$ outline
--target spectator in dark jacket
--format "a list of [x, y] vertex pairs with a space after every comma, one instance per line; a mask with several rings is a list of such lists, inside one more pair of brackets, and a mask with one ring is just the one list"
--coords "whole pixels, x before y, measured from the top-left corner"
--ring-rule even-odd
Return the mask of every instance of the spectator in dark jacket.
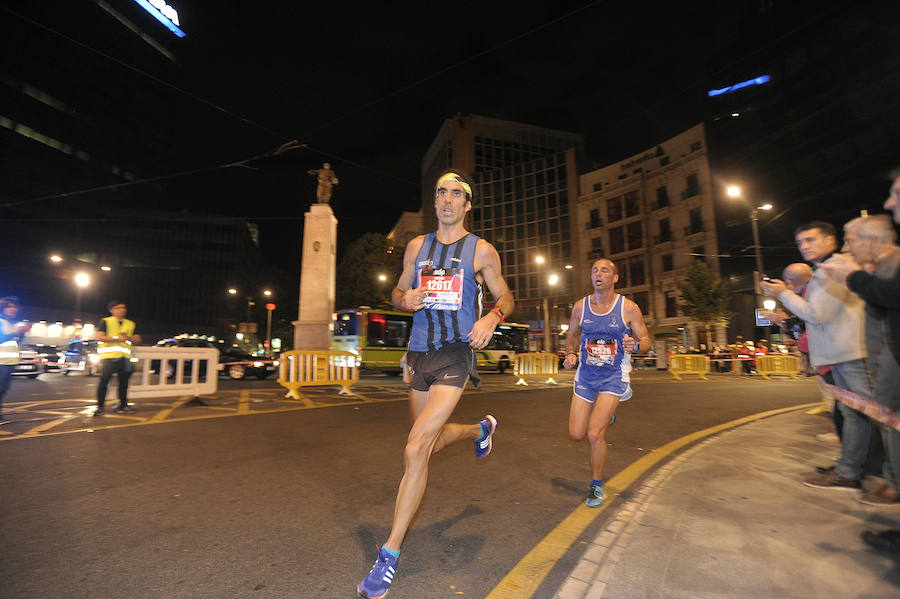
[[[882, 360], [881, 368], [900, 369], [900, 302], [900, 268], [893, 268], [892, 274], [886, 275], [877, 265], [885, 262], [889, 254], [899, 251], [892, 243], [887, 243], [878, 251], [869, 272], [847, 256], [842, 256], [824, 267], [830, 278], [845, 284], [867, 302], [867, 307], [879, 310], [887, 324], [883, 339], [892, 351], [886, 358], [893, 356], [894, 360]], [[862, 536], [864, 541], [881, 550], [900, 553], [900, 530], [894, 529], [876, 533], [866, 530]], [[893, 181], [884, 208], [892, 213], [894, 222], [900, 224], [900, 169], [891, 174]], [[887, 448], [895, 474], [900, 473], [900, 432], [891, 429]], [[886, 390], [882, 386], [878, 399], [894, 411], [900, 409], [900, 391], [896, 388]], [[868, 253], [877, 253], [875, 249]], [[888, 396], [883, 394], [892, 391]], [[876, 377], [881, 378], [877, 371]]]

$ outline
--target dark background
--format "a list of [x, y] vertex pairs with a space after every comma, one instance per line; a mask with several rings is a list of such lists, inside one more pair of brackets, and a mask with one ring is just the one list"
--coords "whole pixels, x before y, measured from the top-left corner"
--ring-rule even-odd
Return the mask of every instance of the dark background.
[[[712, 164], [723, 184], [739, 181], [749, 197], [775, 203], [776, 211], [761, 223], [766, 263], [779, 267], [798, 258], [791, 241], [794, 226], [818, 216], [840, 225], [864, 208], [877, 211], [884, 199], [886, 172], [898, 161], [893, 146], [900, 130], [897, 114], [900, 21], [896, 3], [740, 1], [726, 2], [506, 2], [441, 5], [355, 3], [302, 5], [267, 2], [173, 2], [187, 37], [178, 39], [130, 0], [74, 0], [70, 2], [3, 2], [2, 32], [5, 62], [0, 197], [6, 255], [36, 256], [34, 268], [2, 269], [3, 287], [28, 289], [55, 236], [79, 229], [94, 237], [130, 218], [120, 210], [153, 208], [160, 220], [258, 224], [260, 255], [244, 271], [272, 270], [259, 285], [279, 284], [288, 304], [296, 300], [302, 216], [315, 197], [315, 179], [306, 172], [329, 160], [340, 180], [331, 203], [339, 222], [339, 260], [347, 243], [367, 232], [388, 232], [402, 211], [420, 208], [420, 160], [443, 121], [459, 113], [472, 113], [585, 134], [588, 165], [602, 166], [642, 151], [702, 120], [706, 124]], [[720, 249], [738, 269], [752, 266], [746, 207], [724, 202], [717, 207], [721, 221]], [[15, 132], [21, 123], [89, 154], [83, 161]], [[770, 84], [711, 99], [706, 91], [769, 73]], [[171, 54], [168, 58], [110, 16], [103, 3], [125, 17]], [[44, 287], [33, 286], [31, 304], [66, 306]], [[23, 84], [42, 90], [65, 105], [53, 108], [23, 92]], [[306, 146], [267, 157], [291, 139]], [[102, 312], [101, 298], [85, 299]]]

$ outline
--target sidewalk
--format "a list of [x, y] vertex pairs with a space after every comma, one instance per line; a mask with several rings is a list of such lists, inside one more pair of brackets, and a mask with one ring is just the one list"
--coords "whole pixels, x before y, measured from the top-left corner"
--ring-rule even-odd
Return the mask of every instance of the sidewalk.
[[[569, 576], [555, 594], [555, 599], [720, 598], [884, 598], [900, 596], [900, 555], [892, 556], [869, 548], [860, 539], [861, 531], [900, 528], [900, 507], [872, 508], [856, 501], [856, 492], [813, 489], [801, 483], [817, 466], [830, 465], [836, 460], [839, 448], [816, 441], [815, 434], [826, 430], [825, 419], [798, 411], [768, 418], [713, 436], [673, 458], [636, 487], [632, 496], [613, 508], [603, 529], [594, 538]], [[880, 478], [863, 481], [867, 491], [881, 483]]]

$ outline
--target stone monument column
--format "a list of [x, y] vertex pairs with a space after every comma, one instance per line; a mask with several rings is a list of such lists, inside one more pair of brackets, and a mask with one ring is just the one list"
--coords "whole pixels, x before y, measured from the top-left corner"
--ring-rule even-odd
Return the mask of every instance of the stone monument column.
[[328, 202], [311, 204], [309, 211], [305, 214], [298, 314], [298, 320], [294, 321], [294, 335], [293, 350], [325, 350], [330, 349], [331, 338], [330, 327], [335, 306], [337, 221]]

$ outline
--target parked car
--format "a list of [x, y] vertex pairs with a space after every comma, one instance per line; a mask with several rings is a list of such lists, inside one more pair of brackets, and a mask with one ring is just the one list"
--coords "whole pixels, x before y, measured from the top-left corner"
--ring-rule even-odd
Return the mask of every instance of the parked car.
[[24, 345], [23, 347], [29, 350], [33, 350], [37, 353], [39, 361], [42, 367], [43, 372], [61, 372], [65, 370], [64, 355], [64, 351], [54, 345], [37, 344], [33, 345]]
[[[156, 343], [156, 347], [210, 347], [218, 349], [220, 353], [218, 369], [220, 373], [227, 374], [231, 379], [239, 380], [249, 376], [255, 376], [260, 379], [264, 379], [277, 370], [277, 362], [270, 360], [262, 360], [238, 348], [218, 343], [214, 343], [206, 339], [190, 337], [164, 339]], [[152, 360], [151, 365], [151, 371], [156, 373], [160, 368], [159, 360]], [[167, 376], [175, 376], [171, 366], [167, 366]], [[185, 374], [190, 373], [190, 363], [185, 363]], [[202, 377], [206, 372], [201, 372]]]
[[260, 379], [264, 379], [276, 371], [278, 367], [278, 361], [261, 359], [235, 347], [229, 347], [219, 346], [220, 352], [220, 370], [224, 371], [230, 378], [238, 380], [248, 376], [254, 376]]
[[97, 349], [98, 341], [89, 341], [75, 340], [68, 344], [63, 356], [62, 371], [64, 375], [68, 375], [71, 371], [78, 371], [82, 372], [87, 376], [91, 376], [100, 372], [100, 359]]
[[15, 366], [12, 373], [13, 376], [23, 376], [34, 380], [42, 371], [40, 363], [40, 359], [36, 351], [24, 347], [19, 350], [19, 362]]

